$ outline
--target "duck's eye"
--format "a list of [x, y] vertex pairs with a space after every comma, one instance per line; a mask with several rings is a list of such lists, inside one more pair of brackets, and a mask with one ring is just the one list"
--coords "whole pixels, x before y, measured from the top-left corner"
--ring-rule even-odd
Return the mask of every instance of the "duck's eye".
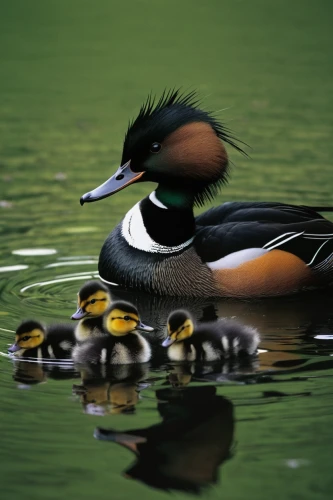
[[152, 143], [152, 144], [150, 148], [150, 152], [154, 153], [158, 153], [161, 149], [161, 147], [162, 147], [160, 143], [156, 142]]
[[91, 299], [90, 303], [93, 304], [96, 302], [96, 299]]
[[30, 337], [29, 336], [25, 336], [21, 338], [21, 340], [26, 341], [30, 339]]
[[128, 321], [132, 319], [131, 317], [126, 315], [127, 316], [125, 316], [122, 318], [126, 321]]

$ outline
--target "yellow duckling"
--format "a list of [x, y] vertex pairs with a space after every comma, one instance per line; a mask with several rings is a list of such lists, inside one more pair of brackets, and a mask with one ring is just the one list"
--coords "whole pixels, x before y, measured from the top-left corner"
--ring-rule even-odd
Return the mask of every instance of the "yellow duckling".
[[203, 323], [195, 326], [193, 319], [189, 312], [184, 310], [176, 310], [170, 314], [167, 322], [168, 336], [161, 345], [168, 348], [167, 354], [170, 360], [175, 361], [204, 361], [208, 362], [239, 355], [251, 355], [255, 354], [260, 340], [259, 334], [256, 329], [233, 320], [225, 319], [220, 319], [215, 322]]
[[111, 298], [109, 290], [102, 282], [95, 280], [86, 282], [81, 288], [78, 293], [78, 309], [70, 318], [74, 320], [80, 320], [75, 330], [75, 337], [78, 342], [86, 341], [91, 336], [103, 334], [103, 315], [111, 303]]
[[92, 338], [74, 348], [72, 356], [75, 363], [103, 363], [120, 364], [143, 363], [149, 361], [151, 357], [151, 349], [149, 344], [136, 330], [152, 331], [152, 328], [141, 323], [137, 308], [133, 305], [124, 301], [116, 301], [109, 307], [104, 316], [104, 329], [110, 335]]
[[61, 359], [68, 358], [75, 344], [74, 329], [72, 325], [66, 324], [56, 324], [45, 327], [40, 322], [33, 320], [26, 320], [20, 324], [16, 331], [15, 342], [12, 346], [8, 348], [8, 352], [11, 353], [16, 357], [32, 357], [40, 359]]

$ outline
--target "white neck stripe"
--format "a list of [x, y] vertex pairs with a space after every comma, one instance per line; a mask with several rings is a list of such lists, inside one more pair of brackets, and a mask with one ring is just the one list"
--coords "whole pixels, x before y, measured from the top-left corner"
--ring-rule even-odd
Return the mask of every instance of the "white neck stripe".
[[156, 196], [156, 191], [153, 191], [149, 196], [149, 198], [152, 203], [160, 208], [164, 209], [168, 209], [168, 207], [163, 204]]
[[125, 216], [122, 223], [121, 233], [129, 245], [139, 250], [152, 253], [169, 254], [178, 252], [190, 246], [194, 238], [193, 237], [186, 241], [176, 246], [167, 246], [159, 244], [152, 239], [148, 233], [145, 227], [140, 208], [140, 203], [139, 201]]

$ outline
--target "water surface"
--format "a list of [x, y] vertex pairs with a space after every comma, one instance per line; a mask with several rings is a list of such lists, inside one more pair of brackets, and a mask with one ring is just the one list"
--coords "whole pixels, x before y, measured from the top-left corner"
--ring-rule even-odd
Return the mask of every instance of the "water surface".
[[[229, 200], [268, 200], [314, 205], [333, 205], [332, 183], [332, 113], [331, 2], [324, 0], [318, 2], [214, 1], [206, 3], [144, 0], [127, 2], [60, 0], [54, 2], [14, 0], [1, 8], [0, 204], [1, 220], [0, 258], [0, 351], [5, 352], [21, 319], [34, 317], [46, 322], [67, 321], [75, 309], [77, 289], [87, 280], [97, 276], [98, 253], [106, 235], [134, 203], [154, 189], [154, 185], [136, 185], [106, 200], [80, 208], [79, 196], [103, 182], [119, 164], [124, 131], [149, 91], [159, 93], [166, 87], [198, 88], [206, 109], [218, 110], [218, 117], [251, 147], [248, 159], [229, 149], [232, 164], [230, 181], [214, 204]], [[143, 321], [157, 328], [150, 338], [154, 345], [154, 360], [147, 366], [92, 372], [84, 366], [77, 370], [67, 364], [15, 363], [0, 356], [2, 493], [5, 499], [116, 498], [165, 498], [169, 488], [181, 499], [197, 493], [213, 498], [329, 499], [332, 491], [331, 469], [333, 366], [333, 295], [321, 291], [304, 296], [253, 301], [161, 299], [114, 290], [114, 297], [127, 297], [139, 306]], [[168, 312], [178, 305], [190, 308], [198, 320], [209, 320], [221, 316], [234, 317], [258, 328], [262, 338], [258, 359], [248, 365], [174, 366], [167, 363], [160, 345]]]

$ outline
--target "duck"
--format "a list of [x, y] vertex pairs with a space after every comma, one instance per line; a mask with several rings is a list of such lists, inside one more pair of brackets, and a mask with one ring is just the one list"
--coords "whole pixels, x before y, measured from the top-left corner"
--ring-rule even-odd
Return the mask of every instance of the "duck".
[[256, 353], [260, 338], [258, 331], [254, 328], [231, 319], [221, 318], [214, 322], [201, 323], [195, 326], [193, 318], [189, 312], [185, 310], [179, 309], [170, 314], [167, 321], [167, 328], [168, 334], [167, 338], [163, 341], [162, 346], [168, 348], [167, 352], [168, 358], [172, 361], [197, 361], [212, 362], [227, 358], [245, 355], [252, 356]]
[[224, 125], [218, 121], [213, 113], [200, 109], [197, 94], [193, 92], [186, 94], [174, 89], [164, 92], [158, 101], [150, 96], [142, 106], [137, 117], [130, 123], [124, 139], [121, 165], [111, 177], [98, 187], [84, 194], [80, 200], [81, 205], [103, 199], [135, 183], [147, 181], [157, 183], [157, 188], [146, 197], [134, 205], [109, 235], [102, 246], [99, 258], [99, 276], [105, 282], [158, 295], [250, 298], [287, 295], [315, 288], [327, 287], [333, 283], [333, 223], [320, 215], [320, 211], [332, 211], [333, 207], [314, 207], [293, 205], [276, 202], [226, 202], [195, 217], [193, 208], [213, 199], [228, 178], [229, 157], [226, 149], [227, 145], [245, 154], [240, 143]]
[[78, 324], [75, 329], [75, 337], [77, 342], [82, 342], [93, 336], [104, 334], [103, 323], [103, 315], [111, 303], [111, 296], [108, 287], [101, 282], [96, 280], [92, 280], [85, 283], [80, 289], [78, 293], [78, 309], [71, 317], [72, 320], [79, 320]]
[[25, 320], [16, 328], [15, 343], [7, 349], [15, 357], [23, 358], [52, 359], [57, 359], [59, 360], [69, 358], [72, 350], [76, 342], [75, 340], [74, 329], [71, 324], [55, 324], [46, 326], [36, 320]]
[[72, 354], [73, 361], [77, 364], [93, 363], [110, 364], [121, 364], [144, 363], [149, 361], [151, 357], [151, 350], [149, 342], [137, 331], [140, 330], [148, 332], [153, 331], [153, 328], [143, 324], [140, 320], [139, 314], [137, 308], [131, 303], [124, 301], [114, 301], [105, 313], [104, 318], [104, 331], [110, 335], [98, 336], [89, 339], [74, 348]]

